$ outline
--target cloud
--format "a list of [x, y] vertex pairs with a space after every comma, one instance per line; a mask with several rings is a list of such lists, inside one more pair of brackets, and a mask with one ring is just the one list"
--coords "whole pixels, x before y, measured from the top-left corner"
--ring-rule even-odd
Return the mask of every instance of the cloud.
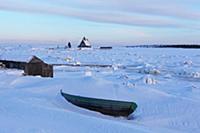
[[172, 0], [174, 1], [164, 0], [161, 1], [159, 0], [117, 0], [119, 1], [113, 0], [75, 0], [71, 1], [59, 0], [49, 0], [49, 2], [56, 2], [57, 4], [66, 5], [70, 5], [76, 8], [81, 8], [91, 10], [95, 10], [114, 11], [130, 13], [137, 13], [149, 15], [167, 16], [185, 19], [200, 19], [200, 14], [199, 10], [194, 10], [193, 7], [195, 5], [199, 5], [200, 1], [196, 0]]
[[[200, 13], [193, 11], [192, 7], [193, 3], [199, 3], [195, 0], [175, 0], [172, 2], [165, 0], [159, 1], [161, 0], [118, 0], [120, 1], [112, 0], [67, 0], [69, 1], [63, 0], [28, 0], [30, 1], [24, 0], [0, 0], [0, 10], [13, 11], [35, 13], [41, 13], [45, 14], [66, 16], [93, 22], [104, 23], [120, 24], [125, 25], [148, 27], [168, 27], [166, 28], [173, 27], [189, 27], [182, 23], [179, 19], [190, 21], [198, 21], [200, 18]], [[192, 6], [186, 6], [190, 4]]]

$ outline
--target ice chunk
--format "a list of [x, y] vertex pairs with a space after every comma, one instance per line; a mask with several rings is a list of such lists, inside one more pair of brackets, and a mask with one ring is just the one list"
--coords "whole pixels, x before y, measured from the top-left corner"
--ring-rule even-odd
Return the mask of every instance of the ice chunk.
[[144, 82], [145, 83], [151, 85], [153, 85], [157, 83], [157, 80], [156, 80], [150, 76], [148, 76], [150, 75], [146, 76], [143, 78]]
[[92, 76], [92, 72], [87, 70], [86, 72], [85, 70], [85, 76], [87, 77], [91, 77]]

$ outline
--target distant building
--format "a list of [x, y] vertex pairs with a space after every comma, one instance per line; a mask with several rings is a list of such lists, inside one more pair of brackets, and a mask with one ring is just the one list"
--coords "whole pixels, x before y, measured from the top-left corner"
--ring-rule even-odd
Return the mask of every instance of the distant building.
[[91, 45], [88, 39], [84, 37], [83, 38], [79, 46], [77, 47], [82, 48], [91, 48]]
[[102, 46], [104, 47], [100, 47], [100, 49], [112, 49], [112, 47], [108, 46]]
[[43, 77], [53, 77], [53, 66], [48, 64], [47, 64], [37, 57], [35, 56], [33, 56], [31, 60], [26, 64], [24, 71], [25, 75], [30, 75], [35, 76], [39, 75]]
[[68, 42], [68, 48], [71, 48], [71, 44], [72, 43]]
[[65, 45], [64, 49], [71, 48], [72, 47], [70, 42], [67, 42], [69, 43]]

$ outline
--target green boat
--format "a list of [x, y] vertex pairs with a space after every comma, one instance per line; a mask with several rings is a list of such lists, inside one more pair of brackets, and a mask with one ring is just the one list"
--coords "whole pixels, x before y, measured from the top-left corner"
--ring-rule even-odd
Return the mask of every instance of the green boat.
[[123, 116], [127, 117], [134, 112], [137, 107], [137, 104], [133, 102], [120, 101], [110, 100], [101, 99], [85, 97], [72, 95], [65, 93], [62, 92], [62, 89], [61, 91], [61, 95], [69, 102], [77, 106], [91, 110], [99, 112], [106, 115], [119, 116]]

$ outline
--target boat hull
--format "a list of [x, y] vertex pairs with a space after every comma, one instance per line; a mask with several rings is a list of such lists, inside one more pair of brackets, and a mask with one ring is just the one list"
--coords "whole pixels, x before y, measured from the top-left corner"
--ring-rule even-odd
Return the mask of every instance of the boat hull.
[[111, 100], [99, 99], [95, 98], [91, 98], [79, 96], [72, 95], [65, 93], [64, 94], [61, 90], [61, 95], [69, 102], [77, 106], [91, 110], [99, 112], [103, 114], [115, 116], [123, 116], [127, 117], [132, 113], [134, 112], [137, 107], [137, 104], [133, 102], [119, 101]]

